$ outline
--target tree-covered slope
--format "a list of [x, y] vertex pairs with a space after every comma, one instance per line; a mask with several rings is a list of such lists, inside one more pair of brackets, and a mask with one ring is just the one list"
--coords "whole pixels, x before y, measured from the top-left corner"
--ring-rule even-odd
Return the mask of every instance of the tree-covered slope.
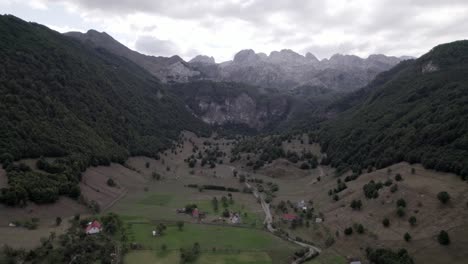
[[436, 47], [427, 54], [416, 60], [403, 63], [391, 71], [380, 76], [371, 84], [373, 88], [360, 91], [341, 101], [337, 105], [348, 109], [323, 125], [320, 135], [324, 150], [334, 166], [361, 168], [372, 166], [380, 168], [401, 161], [420, 162], [428, 168], [453, 172], [468, 178], [468, 41], [458, 41]]
[[135, 64], [123, 58], [113, 55], [102, 49], [94, 49], [68, 37], [37, 24], [25, 22], [13, 16], [0, 16], [0, 23], [0, 143], [0, 154], [9, 153], [15, 158], [46, 156], [63, 156], [76, 153], [81, 154], [99, 163], [106, 162], [110, 160], [121, 161], [128, 155], [145, 155], [154, 156], [162, 148], [167, 147], [183, 128], [195, 131], [207, 128], [186, 110], [183, 103], [167, 92], [157, 79]]

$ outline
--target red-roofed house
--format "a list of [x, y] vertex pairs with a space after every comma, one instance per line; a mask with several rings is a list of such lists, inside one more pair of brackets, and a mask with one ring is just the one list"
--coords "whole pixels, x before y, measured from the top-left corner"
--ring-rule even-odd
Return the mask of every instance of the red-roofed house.
[[293, 214], [283, 214], [282, 218], [284, 219], [282, 220], [290, 221], [294, 220], [298, 218], [297, 215]]
[[93, 220], [95, 221], [89, 223], [85, 230], [86, 234], [93, 234], [100, 233], [102, 230], [102, 226], [100, 222], [96, 220]]
[[192, 217], [197, 218], [198, 220], [199, 216], [199, 210], [196, 208], [194, 208], [192, 212]]

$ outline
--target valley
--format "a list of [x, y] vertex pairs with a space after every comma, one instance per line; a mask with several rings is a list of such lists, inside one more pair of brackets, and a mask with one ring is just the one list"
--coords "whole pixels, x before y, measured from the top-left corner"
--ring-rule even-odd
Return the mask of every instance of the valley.
[[[0, 198], [0, 264], [134, 264], [189, 264], [364, 264], [465, 264], [468, 256], [468, 40], [460, 40], [429, 47], [420, 57], [376, 55], [370, 44], [349, 50], [367, 56], [333, 53], [319, 60], [306, 46], [300, 48], [303, 55], [290, 49], [275, 49], [268, 54], [249, 48], [233, 53], [231, 59], [219, 62], [209, 55], [192, 55], [200, 52], [192, 47], [177, 55], [166, 57], [140, 50], [171, 49], [171, 40], [159, 40], [159, 44], [146, 46], [139, 37], [135, 41], [95, 30], [66, 32], [75, 28], [64, 27], [59, 32], [34, 22], [27, 22], [13, 15], [0, 15]], [[156, 26], [135, 33], [157, 30]], [[146, 42], [156, 39], [141, 35]]]
[[[254, 171], [245, 158], [231, 162], [232, 148], [237, 141], [217, 137], [201, 138], [186, 131], [172, 149], [163, 152], [159, 160], [145, 157], [132, 157], [122, 165], [115, 164], [90, 168], [84, 173], [81, 185], [83, 198], [99, 203], [99, 216], [111, 212], [119, 214], [127, 227], [129, 242], [139, 245], [138, 249], [132, 250], [126, 255], [124, 263], [171, 263], [178, 258], [178, 249], [199, 242], [202, 253], [196, 263], [283, 263], [291, 261], [291, 255], [301, 248], [288, 240], [276, 231], [272, 235], [264, 229], [265, 216], [260, 201], [243, 189], [246, 185], [264, 189], [272, 181], [278, 189], [266, 204], [271, 208], [273, 228], [285, 233], [294, 240], [306, 241], [321, 249], [321, 254], [310, 263], [344, 263], [350, 258], [365, 260], [366, 247], [406, 248], [417, 263], [445, 263], [449, 258], [451, 263], [462, 263], [467, 256], [463, 250], [467, 245], [468, 226], [465, 219], [468, 215], [468, 201], [467, 186], [455, 175], [427, 170], [417, 164], [399, 163], [385, 168], [364, 173], [354, 180], [345, 183], [347, 188], [337, 194], [339, 198], [335, 200], [329, 193], [343, 177], [336, 177], [334, 169], [321, 165], [314, 169], [300, 169], [299, 163], [294, 163], [286, 159], [275, 160], [260, 169]], [[51, 230], [47, 224], [60, 215], [65, 219], [72, 218], [79, 210], [68, 208], [62, 199], [51, 207], [61, 208], [59, 212], [40, 206], [33, 211], [42, 211], [42, 215], [30, 214], [31, 208], [15, 209], [2, 222], [29, 217], [40, 217], [41, 224], [36, 231], [23, 230], [28, 236], [34, 232], [45, 234]], [[281, 147], [286, 151], [310, 152], [320, 158], [323, 154], [316, 143], [309, 144], [308, 135], [299, 135], [283, 142]], [[192, 169], [186, 161], [193, 153], [194, 148], [204, 152], [217, 148], [224, 154], [217, 160], [214, 169], [208, 165], [202, 166], [200, 158]], [[240, 224], [231, 224], [228, 218], [221, 217], [222, 209], [214, 211], [212, 202], [213, 196], [220, 200], [230, 194], [234, 202], [225, 208], [240, 213], [242, 220]], [[379, 191], [378, 199], [367, 199], [362, 188], [371, 180], [385, 182], [390, 179], [399, 189], [393, 193], [388, 186]], [[189, 215], [175, 212], [189, 204], [196, 204], [198, 209], [207, 215], [200, 220]], [[238, 193], [186, 187], [190, 184], [224, 186], [242, 190]], [[449, 248], [441, 247], [435, 237], [440, 230], [448, 230], [452, 244]], [[443, 206], [437, 199], [437, 192], [447, 191], [452, 198], [449, 204]], [[164, 223], [168, 229], [159, 237], [151, 237], [151, 231], [160, 223]], [[396, 203], [399, 198], [406, 201], [405, 216], [398, 218]], [[351, 235], [345, 235], [344, 229], [361, 224], [365, 230], [362, 235], [356, 231]], [[9, 244], [25, 245], [20, 236], [9, 238]], [[297, 206], [302, 200], [312, 213], [303, 214]], [[297, 223], [283, 220], [286, 213], [299, 217]], [[363, 201], [359, 211], [349, 207], [353, 200]], [[19, 228], [4, 227], [0, 229], [3, 237]], [[416, 216], [417, 224], [413, 227], [407, 222], [410, 216]], [[403, 236], [407, 231], [412, 235], [412, 242], [404, 242]], [[390, 227], [384, 227], [381, 223], [384, 218], [390, 219]], [[265, 190], [258, 194], [269, 198], [270, 193]], [[82, 215], [92, 215], [92, 210], [86, 208]], [[176, 227], [179, 222], [184, 222], [182, 232]], [[109, 178], [116, 183], [112, 187], [107, 184]], [[397, 174], [402, 176], [402, 181], [393, 180]], [[61, 228], [53, 231], [59, 233], [65, 231]], [[244, 154], [254, 157], [255, 153]], [[241, 182], [244, 176], [247, 182]], [[255, 179], [256, 183], [248, 180]]]

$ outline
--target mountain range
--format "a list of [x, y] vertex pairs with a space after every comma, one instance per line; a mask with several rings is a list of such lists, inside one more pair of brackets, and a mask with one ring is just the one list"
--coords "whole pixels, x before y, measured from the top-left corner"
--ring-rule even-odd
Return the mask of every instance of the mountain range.
[[[381, 167], [400, 161], [421, 162], [428, 167], [457, 173], [466, 177], [468, 169], [468, 129], [464, 120], [468, 119], [467, 76], [468, 41], [460, 41], [438, 46], [414, 61], [374, 54], [365, 60], [355, 56], [336, 55], [329, 59], [320, 61], [310, 54], [303, 56], [287, 49], [267, 55], [248, 50], [240, 51], [232, 61], [217, 64], [209, 56], [199, 56], [187, 63], [177, 56], [169, 58], [142, 55], [125, 47], [106, 34], [97, 32], [60, 34], [38, 24], [25, 22], [13, 16], [1, 16], [0, 23], [2, 65], [0, 83], [1, 103], [0, 153], [7, 153], [16, 158], [69, 155], [78, 153], [99, 164], [111, 160], [122, 160], [129, 155], [156, 156], [160, 149], [167, 148], [183, 129], [205, 133], [219, 126], [236, 127], [256, 133], [265, 132], [312, 131], [317, 134], [333, 166], [358, 167], [374, 166]], [[332, 82], [308, 83], [293, 82], [312, 75], [303, 75], [309, 70], [323, 74], [330, 74]], [[362, 88], [352, 81], [347, 78], [362, 81]]]
[[411, 57], [391, 57], [383, 55], [371, 55], [365, 59], [352, 55], [335, 54], [329, 59], [318, 60], [313, 54], [308, 53], [304, 56], [288, 49], [271, 52], [269, 56], [264, 53], [256, 53], [250, 49], [240, 51], [234, 56], [233, 60], [220, 63], [216, 63], [213, 57], [200, 55], [187, 62], [178, 56], [166, 57], [156, 57], [141, 54], [126, 47], [104, 32], [102, 33], [90, 29], [87, 33], [71, 32], [64, 34], [96, 47], [104, 48], [115, 54], [126, 58], [140, 65], [162, 81], [168, 83], [190, 82], [196, 80], [229, 81], [270, 88], [276, 88], [284, 90], [291, 90], [297, 87], [305, 85], [323, 87], [337, 91], [348, 92], [353, 91], [367, 84], [379, 73], [387, 70], [404, 60]]

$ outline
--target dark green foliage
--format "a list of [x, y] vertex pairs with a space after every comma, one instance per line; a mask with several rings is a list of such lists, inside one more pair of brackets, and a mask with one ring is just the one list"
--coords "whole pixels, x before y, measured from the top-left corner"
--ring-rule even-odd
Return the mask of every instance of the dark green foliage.
[[404, 234], [404, 239], [406, 242], [410, 242], [412, 238], [410, 234], [407, 232]]
[[[468, 84], [468, 41], [458, 41], [451, 43], [437, 46], [428, 53], [416, 60], [403, 62], [388, 72], [382, 73], [367, 87], [350, 96], [336, 105], [355, 105], [344, 109], [349, 109], [324, 125], [319, 135], [323, 151], [326, 152], [333, 166], [359, 164], [363, 167], [374, 166], [379, 169], [401, 161], [407, 161], [411, 163], [422, 163], [426, 168], [455, 173], [468, 178], [468, 121], [468, 95], [466, 91]], [[439, 69], [432, 72], [422, 70], [431, 63]]]
[[60, 217], [56, 217], [56, 226], [59, 226], [62, 222], [62, 218]]
[[377, 264], [414, 264], [413, 260], [405, 249], [401, 249], [396, 252], [392, 251], [394, 250], [382, 248], [383, 249], [377, 249], [367, 248], [366, 251], [368, 260], [372, 263]]
[[437, 197], [441, 203], [445, 204], [449, 202], [450, 200], [450, 195], [445, 191], [443, 191], [438, 193]]
[[[0, 67], [0, 123], [0, 152], [4, 167], [14, 159], [45, 156], [50, 157], [71, 157], [68, 164], [49, 163], [41, 158], [37, 164], [40, 169], [55, 175], [45, 177], [45, 184], [36, 182], [33, 175], [22, 176], [8, 174], [9, 178], [32, 178], [32, 182], [25, 185], [40, 184], [37, 191], [27, 189], [29, 199], [38, 202], [54, 202], [59, 194], [80, 195], [76, 184], [79, 180], [78, 175], [63, 174], [67, 169], [80, 172], [90, 165], [105, 165], [111, 162], [122, 162], [130, 155], [143, 155], [155, 157], [159, 151], [170, 146], [171, 140], [175, 140], [181, 130], [206, 131], [206, 127], [186, 110], [181, 102], [165, 90], [158, 80], [131, 62], [112, 55], [101, 49], [93, 49], [74, 40], [37, 24], [27, 23], [15, 17], [6, 15], [0, 17], [0, 56], [2, 60]], [[18, 185], [11, 185], [13, 190]]]
[[384, 227], [388, 227], [390, 224], [390, 222], [388, 218], [384, 218], [382, 222], [382, 223]]
[[181, 248], [180, 251], [180, 255], [181, 263], [190, 263], [195, 262], [200, 254], [200, 246], [198, 242], [195, 242], [191, 249], [190, 248], [188, 249]]
[[393, 184], [390, 189], [391, 192], [393, 193], [397, 191], [398, 189], [398, 185], [397, 184]]
[[395, 180], [398, 181], [402, 181], [403, 179], [400, 173], [397, 173], [395, 176]]
[[[41, 239], [41, 246], [26, 252], [19, 250], [14, 252], [5, 246], [0, 253], [0, 263], [2, 263], [2, 254], [11, 257], [12, 261], [7, 263], [84, 263], [114, 263], [121, 262], [120, 255], [114, 255], [118, 246], [120, 253], [124, 253], [128, 249], [126, 232], [124, 226], [117, 223], [122, 223], [120, 219], [114, 215], [109, 218], [113, 218], [112, 222], [117, 224], [112, 236], [108, 233], [97, 235], [85, 235], [83, 227], [78, 220], [73, 220], [70, 227], [65, 233], [58, 236], [53, 232], [48, 238]], [[83, 219], [85, 224], [93, 220], [95, 219]]]
[[357, 233], [359, 234], [363, 234], [365, 231], [364, 226], [361, 224], [357, 224], [355, 227]]
[[95, 50], [37, 24], [30, 24], [12, 16], [1, 16], [0, 21], [0, 32], [2, 36], [0, 54], [2, 58], [0, 86], [2, 120], [0, 147], [0, 153], [10, 153], [16, 158], [46, 156], [62, 156], [73, 153], [83, 153], [101, 163], [103, 159], [122, 161], [128, 154], [155, 156], [158, 151], [169, 146], [169, 139], [176, 139], [182, 129], [196, 129], [204, 127], [185, 110], [183, 105], [165, 91], [159, 82], [148, 73], [134, 64], [101, 50]]
[[406, 206], [406, 202], [405, 200], [401, 198], [402, 199], [398, 199], [396, 204], [398, 208], [399, 207], [405, 208]]
[[405, 216], [406, 213], [404, 207], [398, 207], [397, 210], [397, 214], [400, 218], [401, 217]]
[[366, 197], [366, 198], [371, 199], [378, 198], [379, 194], [378, 195], [378, 190], [382, 188], [383, 184], [379, 183], [375, 183], [372, 179], [371, 181], [363, 186], [363, 190]]
[[184, 226], [184, 222], [180, 221], [177, 221], [177, 226], [180, 232], [181, 231], [182, 231]]
[[111, 187], [115, 187], [116, 185], [115, 181], [111, 178], [110, 177], [107, 181], [107, 185]]
[[361, 210], [362, 205], [362, 201], [360, 200], [352, 200], [351, 205], [350, 203], [350, 207], [354, 210]]
[[408, 222], [409, 222], [411, 226], [415, 226], [417, 222], [417, 220], [415, 216], [411, 216], [408, 220]]
[[347, 235], [351, 235], [353, 232], [353, 228], [351, 227], [346, 228], [344, 230], [344, 234]]
[[217, 198], [215, 197], [213, 197], [212, 202], [213, 210], [216, 212], [218, 212], [219, 208], [219, 203]]
[[440, 232], [437, 237], [438, 241], [441, 245], [449, 245], [450, 243], [450, 238], [448, 234], [445, 230], [444, 230], [440, 231]]

